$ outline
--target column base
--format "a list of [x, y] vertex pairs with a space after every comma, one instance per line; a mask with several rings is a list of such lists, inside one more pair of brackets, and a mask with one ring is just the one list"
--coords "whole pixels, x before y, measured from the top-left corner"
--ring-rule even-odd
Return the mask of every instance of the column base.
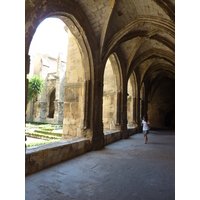
[[129, 138], [128, 131], [126, 130], [122, 131], [121, 130], [121, 135], [122, 139], [128, 139]]
[[92, 151], [99, 150], [104, 148], [104, 135], [102, 135], [102, 136], [94, 138], [92, 138], [91, 145], [91, 149]]

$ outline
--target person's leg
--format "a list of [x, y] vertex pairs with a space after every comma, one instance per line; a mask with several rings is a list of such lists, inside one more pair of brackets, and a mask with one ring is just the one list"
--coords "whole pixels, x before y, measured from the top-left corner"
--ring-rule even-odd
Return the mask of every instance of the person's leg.
[[144, 134], [145, 138], [145, 145], [147, 142], [147, 134]]

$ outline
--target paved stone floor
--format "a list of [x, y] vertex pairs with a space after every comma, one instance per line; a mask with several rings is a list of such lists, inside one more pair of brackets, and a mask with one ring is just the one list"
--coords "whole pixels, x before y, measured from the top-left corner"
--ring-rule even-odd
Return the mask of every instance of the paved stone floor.
[[144, 145], [144, 138], [142, 133], [136, 134], [126, 139], [107, 145], [103, 150], [89, 152], [83, 155], [26, 177], [25, 180], [25, 199], [30, 200], [112, 200], [171, 200], [175, 199], [175, 131], [155, 131], [151, 130], [149, 136], [149, 143]]

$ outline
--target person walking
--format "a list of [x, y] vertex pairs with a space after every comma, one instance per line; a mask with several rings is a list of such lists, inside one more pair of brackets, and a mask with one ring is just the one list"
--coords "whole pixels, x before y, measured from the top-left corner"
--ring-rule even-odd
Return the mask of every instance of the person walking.
[[150, 124], [148, 120], [147, 115], [144, 115], [143, 118], [142, 122], [143, 126], [143, 132], [145, 139], [145, 144], [147, 144], [148, 140], [147, 134], [148, 134], [150, 127], [150, 125], [148, 124]]

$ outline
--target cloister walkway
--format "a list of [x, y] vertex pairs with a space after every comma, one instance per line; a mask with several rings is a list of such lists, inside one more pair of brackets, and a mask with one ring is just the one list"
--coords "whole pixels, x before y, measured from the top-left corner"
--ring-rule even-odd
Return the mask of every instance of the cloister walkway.
[[151, 130], [148, 136], [149, 140], [148, 144], [144, 144], [144, 138], [142, 133], [138, 133], [129, 137], [129, 139], [121, 140], [106, 146], [104, 149], [97, 151], [92, 151], [70, 160], [28, 176], [25, 179], [25, 200], [32, 200], [102, 200], [149, 200], [162, 199], [171, 200], [175, 199], [175, 130]]

